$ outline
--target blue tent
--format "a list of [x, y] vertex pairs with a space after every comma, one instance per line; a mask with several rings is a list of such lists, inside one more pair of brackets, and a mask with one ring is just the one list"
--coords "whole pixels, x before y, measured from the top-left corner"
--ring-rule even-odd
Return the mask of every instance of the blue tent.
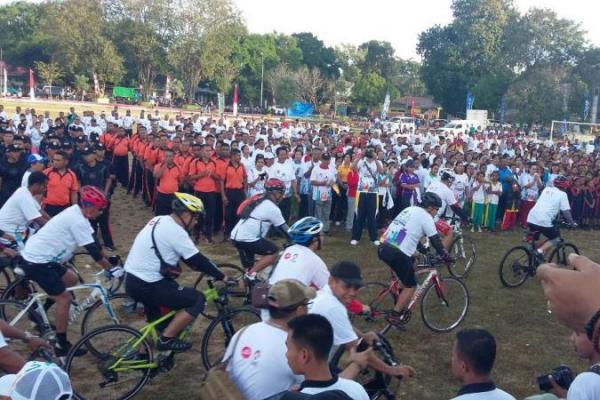
[[312, 104], [299, 102], [294, 102], [291, 108], [288, 108], [287, 113], [287, 117], [311, 117], [314, 113], [314, 108]]

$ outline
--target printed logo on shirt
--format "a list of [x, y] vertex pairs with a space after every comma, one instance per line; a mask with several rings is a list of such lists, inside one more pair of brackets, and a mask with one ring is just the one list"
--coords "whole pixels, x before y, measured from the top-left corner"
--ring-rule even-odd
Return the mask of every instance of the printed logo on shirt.
[[242, 358], [247, 359], [252, 355], [252, 349], [248, 346], [246, 346], [241, 349], [241, 354]]

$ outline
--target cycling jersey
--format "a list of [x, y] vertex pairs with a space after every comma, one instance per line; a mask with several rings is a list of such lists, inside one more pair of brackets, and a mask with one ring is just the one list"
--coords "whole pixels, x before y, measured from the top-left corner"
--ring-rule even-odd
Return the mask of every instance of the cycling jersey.
[[416, 251], [418, 242], [425, 236], [430, 237], [436, 235], [437, 232], [433, 218], [423, 207], [411, 206], [403, 210], [391, 223], [381, 238], [381, 242], [389, 244], [397, 248], [410, 258]]
[[447, 208], [455, 205], [458, 203], [454, 194], [452, 190], [444, 183], [440, 181], [441, 182], [433, 182], [425, 191], [437, 194], [442, 200], [442, 205], [439, 209], [436, 215], [436, 218], [439, 218], [445, 215]]
[[61, 263], [68, 261], [73, 255], [74, 251], [78, 248], [94, 243], [94, 239], [93, 235], [94, 231], [89, 221], [82, 213], [81, 209], [77, 204], [69, 207], [54, 217], [26, 242], [22, 255], [25, 261], [36, 264]]
[[159, 222], [154, 232], [155, 239], [159, 253], [166, 263], [170, 265], [175, 265], [181, 258], [188, 259], [194, 256], [198, 251], [191, 239], [187, 231], [170, 216], [158, 216], [151, 219], [136, 237], [124, 265], [125, 271], [148, 283], [156, 282], [164, 278], [160, 272], [160, 261], [156, 255], [153, 246], [151, 234], [154, 225]]
[[553, 226], [553, 222], [558, 216], [559, 212], [571, 210], [567, 194], [564, 192], [554, 187], [547, 187], [542, 192], [536, 203], [529, 213], [527, 219], [527, 223], [549, 228]]
[[233, 229], [230, 236], [232, 240], [240, 242], [253, 242], [265, 237], [272, 226], [278, 227], [286, 223], [279, 207], [273, 201], [266, 199], [259, 204], [250, 214], [248, 218], [240, 220]]
[[311, 286], [320, 289], [327, 285], [330, 274], [326, 265], [320, 257], [309, 248], [302, 245], [297, 244], [286, 248], [279, 260], [269, 280], [271, 285], [284, 279], [295, 279], [307, 286]]
[[41, 217], [41, 206], [31, 193], [27, 187], [21, 187], [17, 189], [0, 210], [0, 230], [12, 235], [19, 242], [26, 232], [29, 222]]

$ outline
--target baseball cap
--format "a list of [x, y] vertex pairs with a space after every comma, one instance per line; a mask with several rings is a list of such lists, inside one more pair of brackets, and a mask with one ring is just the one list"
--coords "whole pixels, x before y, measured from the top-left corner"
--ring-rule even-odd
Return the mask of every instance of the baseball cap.
[[18, 152], [24, 149], [23, 148], [23, 147], [17, 144], [12, 144], [8, 146], [7, 147], [7, 152]]
[[66, 400], [72, 398], [73, 392], [69, 378], [67, 374], [55, 364], [35, 361], [28, 361], [17, 374], [11, 374], [0, 377], [0, 396], [5, 396], [9, 397], [13, 400]]
[[280, 309], [299, 305], [308, 301], [316, 296], [316, 292], [314, 288], [309, 287], [297, 280], [293, 279], [284, 279], [276, 283], [269, 289], [268, 300], [270, 306]]
[[81, 154], [83, 155], [87, 155], [95, 153], [95, 149], [94, 148], [90, 146], [86, 146], [81, 150]]
[[97, 143], [95, 146], [95, 150], [97, 151], [101, 151], [105, 150], [105, 146], [101, 143]]
[[360, 267], [354, 263], [350, 261], [339, 261], [331, 268], [330, 272], [331, 276], [344, 282], [350, 285], [360, 287], [364, 285], [364, 282], [361, 274]]
[[44, 162], [46, 159], [42, 156], [38, 154], [30, 154], [27, 159], [27, 161], [28, 165], [29, 165], [40, 162]]

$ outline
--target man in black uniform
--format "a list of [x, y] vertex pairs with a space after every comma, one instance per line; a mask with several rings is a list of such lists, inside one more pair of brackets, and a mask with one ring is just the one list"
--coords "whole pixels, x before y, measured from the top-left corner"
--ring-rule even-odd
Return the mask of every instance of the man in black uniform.
[[100, 230], [104, 247], [114, 251], [115, 249], [110, 226], [110, 203], [109, 196], [114, 175], [111, 175], [110, 169], [106, 162], [98, 162], [97, 158], [96, 149], [92, 147], [85, 147], [81, 152], [83, 162], [79, 164], [74, 170], [81, 186], [91, 185], [104, 192], [107, 198], [108, 202], [101, 215], [94, 220], [90, 221], [96, 233]]
[[6, 154], [0, 163], [0, 207], [3, 206], [6, 201], [20, 186], [21, 184], [22, 177], [27, 168], [27, 164], [21, 158], [22, 147], [15, 144], [12, 144], [6, 147]]

